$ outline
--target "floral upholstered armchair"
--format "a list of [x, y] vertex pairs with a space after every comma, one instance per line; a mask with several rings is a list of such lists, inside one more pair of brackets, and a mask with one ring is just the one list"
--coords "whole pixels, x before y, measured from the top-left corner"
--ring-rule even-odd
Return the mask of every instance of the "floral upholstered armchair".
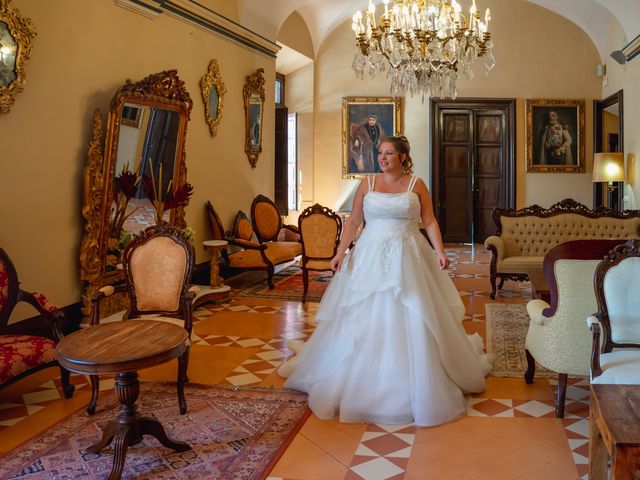
[[[36, 371], [58, 365], [55, 350], [57, 342], [63, 337], [60, 323], [64, 315], [56, 306], [48, 302], [45, 296], [39, 293], [30, 293], [20, 289], [17, 273], [15, 268], [6, 252], [0, 248], [0, 389], [13, 383]], [[20, 328], [20, 322], [9, 324], [10, 317], [15, 307], [19, 302], [25, 302], [34, 307], [47, 321], [51, 330], [49, 336], [32, 335]], [[65, 398], [71, 398], [75, 387], [70, 383], [70, 372], [60, 366], [62, 388]]]
[[616, 247], [597, 267], [595, 275], [595, 292], [598, 310], [594, 315], [588, 318], [587, 322], [593, 333], [591, 373], [591, 383], [606, 384], [640, 385], [640, 240]]
[[525, 344], [528, 368], [524, 376], [527, 384], [533, 383], [536, 362], [548, 369], [558, 373], [558, 386], [556, 404], [556, 416], [561, 419], [564, 415], [565, 396], [568, 376], [587, 376], [589, 372], [589, 358], [591, 350], [591, 340], [589, 332], [585, 325], [585, 319], [596, 309], [596, 300], [593, 289], [593, 280], [596, 267], [609, 250], [620, 244], [621, 240], [578, 240], [560, 244], [550, 250], [544, 258], [544, 272], [550, 289], [551, 305], [539, 299], [530, 301], [527, 305], [530, 322]]
[[306, 302], [309, 286], [309, 271], [326, 271], [331, 270], [331, 260], [336, 254], [342, 229], [342, 221], [339, 215], [330, 209], [319, 204], [315, 204], [303, 211], [298, 219], [298, 223], [302, 246], [302, 255], [301, 266], [303, 274], [303, 283], [304, 287], [302, 301]]
[[[148, 228], [131, 242], [124, 251], [123, 264], [126, 283], [115, 287], [111, 286], [104, 287], [92, 298], [93, 308], [92, 325], [99, 324], [99, 301], [117, 292], [127, 292], [131, 305], [124, 317], [124, 321], [133, 321], [142, 317], [172, 323], [185, 328], [190, 338], [192, 329], [192, 303], [198, 289], [190, 286], [195, 256], [192, 245], [178, 230], [167, 223], [163, 223]], [[178, 401], [181, 415], [186, 413], [186, 402], [184, 396], [184, 384], [187, 380], [187, 370], [190, 347], [179, 358], [177, 385]], [[89, 414], [94, 414], [99, 392], [99, 377], [94, 375], [91, 379], [92, 389], [92, 400], [86, 409]]]

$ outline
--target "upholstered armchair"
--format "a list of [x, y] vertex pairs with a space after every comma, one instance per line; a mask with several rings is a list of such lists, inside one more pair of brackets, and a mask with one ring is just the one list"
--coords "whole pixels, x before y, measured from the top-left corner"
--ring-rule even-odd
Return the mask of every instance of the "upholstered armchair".
[[[301, 246], [298, 242], [299, 233], [299, 229], [292, 225], [283, 224], [280, 214], [274, 202], [264, 195], [259, 195], [254, 198], [251, 207], [251, 214], [253, 227], [259, 243], [274, 242], [279, 244], [281, 249], [286, 250], [294, 257], [301, 253]], [[291, 233], [296, 241], [288, 241], [284, 242], [278, 240], [280, 233], [283, 229]]]
[[587, 376], [589, 372], [589, 358], [591, 350], [591, 338], [583, 321], [595, 310], [596, 301], [593, 289], [593, 280], [596, 267], [609, 250], [621, 242], [621, 240], [579, 240], [563, 243], [553, 248], [544, 257], [543, 268], [547, 283], [550, 288], [551, 304], [538, 300], [532, 300], [527, 305], [530, 322], [525, 344], [528, 368], [524, 376], [526, 383], [531, 384], [534, 379], [536, 361], [548, 369], [558, 373], [558, 386], [556, 402], [556, 416], [561, 419], [564, 415], [565, 396], [568, 376]]
[[[70, 398], [74, 391], [74, 387], [70, 382], [70, 372], [59, 365], [56, 359], [55, 347], [62, 337], [61, 321], [65, 315], [54, 305], [50, 303], [45, 296], [39, 293], [30, 293], [21, 289], [16, 270], [7, 253], [0, 247], [0, 389], [16, 382], [34, 372], [50, 367], [59, 366], [61, 374], [61, 385], [65, 398]], [[10, 317], [14, 309], [21, 302], [29, 304], [45, 319], [50, 329], [49, 336], [31, 335], [19, 321], [9, 324]]]
[[636, 240], [616, 247], [597, 267], [595, 275], [595, 293], [598, 311], [586, 320], [593, 334], [591, 372], [591, 383], [600, 384], [640, 384], [640, 241]]
[[[142, 317], [168, 322], [184, 327], [191, 338], [192, 324], [192, 303], [197, 291], [197, 287], [190, 287], [194, 261], [194, 251], [190, 242], [180, 234], [178, 230], [166, 223], [148, 228], [128, 245], [123, 254], [123, 267], [125, 275], [125, 283], [114, 287], [110, 286], [104, 287], [92, 298], [93, 310], [91, 325], [99, 324], [99, 304], [102, 299], [118, 292], [129, 294], [130, 306], [124, 317], [124, 321], [133, 321]], [[189, 356], [189, 347], [179, 358], [177, 385], [178, 401], [181, 415], [186, 412], [186, 402], [184, 396], [184, 383], [188, 380], [186, 376]], [[91, 376], [92, 398], [87, 408], [87, 412], [92, 415], [95, 411], [99, 392], [99, 383], [98, 376]]]
[[331, 270], [330, 262], [336, 253], [340, 238], [342, 227], [341, 217], [331, 210], [316, 203], [302, 212], [298, 220], [302, 249], [302, 255], [301, 266], [303, 274], [303, 292], [302, 303], [306, 302], [309, 286], [309, 271], [324, 271]]

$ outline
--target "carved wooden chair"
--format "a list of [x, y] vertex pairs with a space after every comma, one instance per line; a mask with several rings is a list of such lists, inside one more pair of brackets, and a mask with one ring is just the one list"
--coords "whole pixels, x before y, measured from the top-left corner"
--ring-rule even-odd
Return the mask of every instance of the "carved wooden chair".
[[598, 311], [586, 320], [592, 332], [591, 384], [617, 384], [636, 385], [640, 384], [640, 239], [618, 246], [598, 265], [595, 275], [595, 293]]
[[[259, 243], [275, 242], [279, 244], [281, 249], [288, 250], [292, 258], [301, 253], [301, 246], [299, 242], [299, 231], [298, 227], [291, 225], [283, 224], [281, 216], [274, 202], [264, 195], [257, 195], [252, 202], [251, 209], [252, 225]], [[279, 241], [279, 235], [284, 227], [285, 233], [290, 232], [296, 241]]]
[[[92, 298], [93, 310], [91, 325], [99, 324], [99, 304], [102, 299], [118, 292], [126, 292], [130, 300], [130, 307], [123, 319], [134, 321], [142, 316], [183, 326], [191, 338], [192, 324], [192, 303], [197, 291], [197, 287], [189, 287], [194, 265], [194, 251], [190, 242], [180, 234], [178, 230], [166, 223], [148, 228], [128, 245], [123, 254], [123, 265], [125, 276], [125, 283], [115, 287], [111, 286], [104, 287]], [[189, 356], [189, 347], [179, 359], [177, 385], [178, 401], [181, 415], [186, 412], [186, 402], [184, 396], [184, 384], [187, 380], [187, 371]], [[98, 376], [91, 376], [92, 398], [87, 408], [89, 414], [94, 414], [99, 392], [99, 383]]]
[[[0, 247], [0, 389], [4, 388], [37, 371], [54, 366], [59, 366], [61, 374], [61, 385], [65, 398], [70, 398], [74, 391], [74, 386], [70, 382], [70, 372], [59, 365], [56, 359], [55, 347], [62, 337], [61, 322], [64, 316], [62, 312], [54, 305], [48, 302], [47, 298], [39, 293], [30, 293], [21, 289], [16, 270], [7, 253]], [[31, 335], [24, 327], [20, 321], [9, 324], [9, 319], [16, 305], [21, 302], [29, 303], [46, 320], [51, 330], [49, 336]]]
[[558, 373], [558, 386], [556, 404], [556, 416], [561, 419], [564, 415], [565, 396], [568, 376], [586, 376], [589, 372], [589, 357], [591, 349], [591, 339], [584, 321], [595, 310], [596, 301], [593, 289], [594, 273], [598, 264], [608, 251], [626, 240], [617, 240], [580, 240], [563, 243], [551, 249], [544, 258], [544, 273], [550, 289], [551, 305], [540, 299], [530, 301], [527, 305], [530, 322], [525, 342], [526, 353], [528, 368], [524, 376], [527, 384], [533, 383], [535, 371], [536, 361], [546, 368]]
[[340, 216], [328, 208], [316, 203], [302, 212], [298, 220], [302, 249], [302, 255], [301, 266], [303, 274], [303, 289], [302, 303], [306, 302], [309, 286], [309, 271], [326, 271], [331, 270], [330, 262], [336, 254], [342, 229], [342, 222]]

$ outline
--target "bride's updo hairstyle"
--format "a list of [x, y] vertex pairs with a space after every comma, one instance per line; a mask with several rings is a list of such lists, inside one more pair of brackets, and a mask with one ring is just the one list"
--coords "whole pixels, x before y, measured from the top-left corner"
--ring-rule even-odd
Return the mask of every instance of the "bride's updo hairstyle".
[[403, 174], [413, 174], [413, 163], [412, 159], [410, 155], [410, 145], [408, 139], [404, 136], [388, 136], [384, 137], [380, 143], [391, 143], [399, 155], [405, 154], [406, 156], [402, 164], [401, 168]]

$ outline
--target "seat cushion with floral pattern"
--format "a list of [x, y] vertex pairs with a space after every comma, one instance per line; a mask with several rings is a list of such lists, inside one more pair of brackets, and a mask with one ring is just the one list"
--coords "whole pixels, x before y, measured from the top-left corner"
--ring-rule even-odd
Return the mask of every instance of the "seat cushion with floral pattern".
[[44, 337], [27, 335], [0, 335], [0, 384], [25, 371], [56, 360], [55, 347], [55, 341]]

